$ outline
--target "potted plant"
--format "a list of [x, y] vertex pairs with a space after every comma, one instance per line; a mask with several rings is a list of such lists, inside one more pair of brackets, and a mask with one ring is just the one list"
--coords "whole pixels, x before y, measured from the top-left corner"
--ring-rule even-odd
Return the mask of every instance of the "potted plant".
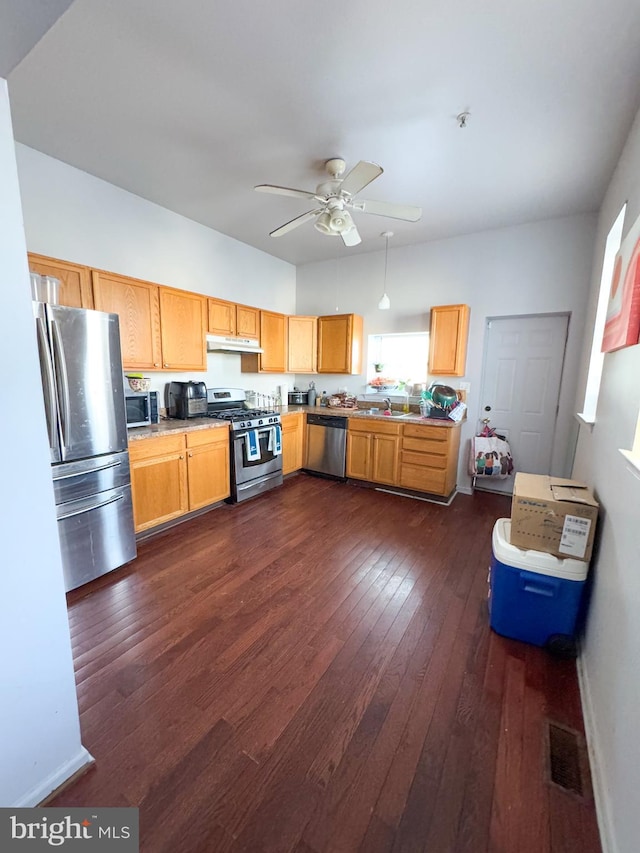
[[384, 364], [382, 363], [374, 363], [374, 368], [376, 373], [382, 373], [382, 372], [384, 368]]

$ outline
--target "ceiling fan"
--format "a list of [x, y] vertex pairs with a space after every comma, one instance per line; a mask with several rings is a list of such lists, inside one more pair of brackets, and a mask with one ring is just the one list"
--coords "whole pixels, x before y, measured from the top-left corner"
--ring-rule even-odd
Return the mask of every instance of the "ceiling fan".
[[313, 199], [319, 204], [316, 208], [300, 215], [271, 232], [269, 236], [278, 237], [315, 218], [314, 227], [322, 233], [331, 236], [340, 236], [346, 246], [355, 246], [362, 241], [349, 210], [413, 222], [419, 221], [423, 210], [419, 207], [353, 198], [364, 188], [383, 173], [383, 169], [377, 164], [367, 161], [360, 161], [342, 178], [346, 167], [345, 160], [338, 158], [326, 160], [325, 167], [330, 179], [319, 184], [314, 192], [266, 184], [255, 186], [256, 191], [299, 198]]

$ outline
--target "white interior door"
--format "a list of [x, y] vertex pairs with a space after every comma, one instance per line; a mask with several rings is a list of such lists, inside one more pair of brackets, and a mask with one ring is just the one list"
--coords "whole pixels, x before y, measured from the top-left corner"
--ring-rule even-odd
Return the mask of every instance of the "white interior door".
[[[568, 315], [540, 315], [536, 316], [492, 319], [487, 321], [480, 418], [489, 418], [492, 427], [509, 441], [516, 471], [543, 474], [550, 474], [553, 443], [568, 326]], [[502, 480], [476, 479], [476, 488], [487, 488], [493, 491], [512, 492], [514, 476]]]

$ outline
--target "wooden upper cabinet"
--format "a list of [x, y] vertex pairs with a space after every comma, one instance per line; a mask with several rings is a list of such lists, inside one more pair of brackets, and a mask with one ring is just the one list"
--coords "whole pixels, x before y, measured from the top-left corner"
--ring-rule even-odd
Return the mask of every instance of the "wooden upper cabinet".
[[260, 310], [260, 342], [263, 352], [260, 356], [260, 370], [264, 372], [285, 373], [287, 369], [286, 356], [286, 316], [282, 314]]
[[261, 347], [263, 351], [261, 354], [247, 353], [241, 353], [241, 372], [285, 373], [287, 369], [287, 315], [266, 311], [260, 311], [260, 331], [259, 338]]
[[208, 298], [208, 333], [227, 336], [258, 339], [260, 334], [259, 323], [259, 309], [234, 303], [224, 300]]
[[160, 315], [161, 319], [162, 365], [165, 370], [206, 370], [206, 350], [205, 337], [207, 325], [207, 301], [204, 296], [191, 292], [164, 287], [159, 287]]
[[109, 273], [93, 270], [92, 277], [95, 309], [119, 314], [120, 332], [123, 366], [128, 369], [149, 370], [162, 370], [162, 358], [160, 324], [159, 287], [151, 283]]
[[429, 373], [436, 376], [440, 375], [463, 376], [466, 370], [466, 355], [470, 310], [468, 305], [457, 305], [436, 306], [431, 309], [429, 352]]
[[317, 317], [307, 316], [290, 316], [287, 318], [288, 324], [288, 371], [292, 373], [317, 373]]
[[208, 298], [208, 333], [228, 336], [236, 336], [236, 304], [223, 300]]
[[36, 254], [28, 253], [29, 271], [45, 275], [52, 276], [60, 280], [59, 303], [64, 306], [90, 309], [94, 309], [94, 304], [91, 280], [91, 270], [87, 267], [59, 260]]
[[317, 372], [332, 374], [360, 374], [362, 369], [363, 325], [362, 317], [354, 314], [337, 315], [318, 317], [318, 355]]
[[242, 305], [236, 305], [236, 336], [244, 338], [260, 339], [260, 313], [259, 309]]

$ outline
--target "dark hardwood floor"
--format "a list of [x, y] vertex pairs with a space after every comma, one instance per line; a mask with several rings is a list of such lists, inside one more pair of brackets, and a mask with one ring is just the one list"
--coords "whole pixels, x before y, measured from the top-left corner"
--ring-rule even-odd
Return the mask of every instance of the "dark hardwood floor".
[[136, 563], [69, 596], [69, 612], [84, 743], [97, 765], [50, 803], [57, 806], [140, 806], [142, 852], [294, 851], [301, 853], [424, 851], [431, 853], [594, 853], [600, 850], [589, 779], [583, 797], [548, 782], [547, 720], [583, 732], [575, 662], [552, 659], [543, 650], [499, 637], [489, 630], [486, 601], [492, 527], [496, 518], [509, 515], [510, 499], [492, 494], [459, 495], [449, 508], [303, 475], [287, 480], [282, 488], [242, 505], [221, 507], [141, 545]]

